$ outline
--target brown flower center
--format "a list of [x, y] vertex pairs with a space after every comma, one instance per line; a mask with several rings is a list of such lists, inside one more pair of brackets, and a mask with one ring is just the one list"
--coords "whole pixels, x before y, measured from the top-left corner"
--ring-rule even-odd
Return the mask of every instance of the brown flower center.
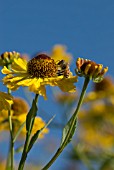
[[41, 78], [49, 77], [53, 77], [57, 76], [57, 69], [58, 71], [57, 65], [54, 60], [49, 57], [48, 55], [44, 54], [40, 54], [38, 55], [32, 59], [28, 62], [28, 73], [34, 77]]

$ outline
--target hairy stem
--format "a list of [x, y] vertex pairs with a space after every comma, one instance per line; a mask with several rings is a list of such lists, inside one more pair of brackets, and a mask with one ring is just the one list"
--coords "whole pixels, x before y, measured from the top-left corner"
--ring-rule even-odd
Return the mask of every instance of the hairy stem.
[[[27, 156], [28, 152], [28, 147], [30, 142], [30, 138], [32, 129], [31, 126], [30, 127], [26, 134], [26, 138], [23, 151], [21, 159], [19, 165], [18, 170], [23, 170]], [[35, 99], [34, 99], [37, 104], [38, 97], [38, 94], [36, 94], [35, 97]], [[33, 123], [34, 125], [34, 120]], [[30, 121], [30, 123], [31, 123], [31, 122]]]
[[[9, 124], [10, 138], [10, 143], [8, 156], [7, 161], [6, 169], [10, 169], [13, 170], [14, 162], [14, 148], [13, 135], [12, 119], [11, 116], [11, 107], [9, 111], [8, 109], [8, 120]], [[11, 90], [9, 88], [8, 90], [8, 94], [11, 94]]]
[[73, 115], [73, 117], [70, 128], [67, 134], [63, 143], [52, 158], [45, 166], [46, 167], [42, 168], [42, 170], [46, 170], [54, 163], [57, 158], [61, 153], [64, 149], [69, 140], [70, 136], [71, 136], [72, 130], [75, 125], [76, 120], [77, 118], [77, 114], [79, 111], [83, 101], [86, 91], [88, 84], [90, 80], [88, 76], [87, 78], [85, 78], [84, 84], [82, 90], [78, 103], [75, 111]]

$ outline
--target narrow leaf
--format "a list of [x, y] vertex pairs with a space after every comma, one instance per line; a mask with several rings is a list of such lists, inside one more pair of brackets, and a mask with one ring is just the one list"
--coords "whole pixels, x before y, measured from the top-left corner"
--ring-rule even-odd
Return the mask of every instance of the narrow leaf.
[[39, 130], [38, 129], [34, 135], [33, 135], [29, 144], [28, 151], [29, 152], [33, 146], [39, 135], [42, 131], [42, 130], [48, 126], [54, 118], [56, 116], [54, 115], [47, 123], [44, 127]]
[[13, 142], [15, 142], [22, 130], [25, 125], [26, 121], [19, 127], [19, 128], [13, 140]]
[[37, 109], [38, 111], [35, 100], [33, 100], [31, 109], [30, 110], [27, 115], [26, 120], [26, 129], [28, 132], [31, 128], [32, 130], [33, 122], [33, 121], [37, 113]]
[[[71, 127], [72, 122], [74, 119], [74, 114], [70, 119], [65, 126], [63, 130], [61, 144], [60, 146], [62, 146], [64, 142], [64, 147], [71, 141], [76, 129], [76, 127], [77, 119], [76, 119], [69, 135], [69, 131]], [[68, 136], [68, 138], [66, 137]], [[66, 139], [67, 138], [67, 141]], [[65, 144], [65, 142], [66, 142], [66, 143]]]
[[40, 132], [41, 132], [41, 130], [37, 130], [35, 134], [33, 135], [29, 144], [28, 151], [29, 152], [33, 146], [38, 137]]

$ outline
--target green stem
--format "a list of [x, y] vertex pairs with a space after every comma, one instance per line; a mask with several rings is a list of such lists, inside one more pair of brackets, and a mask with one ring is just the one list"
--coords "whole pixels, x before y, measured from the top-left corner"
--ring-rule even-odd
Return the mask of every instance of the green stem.
[[86, 91], [88, 84], [90, 80], [88, 76], [87, 78], [85, 78], [84, 84], [82, 90], [78, 103], [77, 107], [73, 115], [73, 117], [70, 128], [63, 143], [52, 158], [47, 164], [43, 169], [42, 167], [42, 170], [46, 170], [54, 163], [57, 158], [61, 153], [64, 149], [69, 140], [70, 136], [71, 136], [72, 130], [75, 125], [76, 119], [77, 119], [77, 115], [82, 104]]
[[13, 136], [12, 124], [11, 111], [10, 109], [8, 112], [9, 125], [10, 129], [11, 143], [11, 170], [13, 170], [14, 154], [14, 149]]
[[[19, 165], [18, 170], [23, 170], [27, 156], [28, 152], [28, 148], [30, 140], [31, 132], [32, 130], [31, 125], [30, 127], [26, 134], [26, 138], [23, 151], [21, 159]], [[35, 97], [35, 99], [34, 99], [37, 104], [38, 97], [38, 94], [36, 94]], [[34, 120], [33, 123], [34, 125]], [[30, 121], [30, 123], [31, 123], [31, 122]]]
[[[10, 169], [13, 170], [14, 158], [14, 148], [13, 135], [12, 121], [11, 114], [11, 110], [12, 109], [8, 110], [8, 120], [9, 124], [10, 136], [10, 146], [8, 155], [6, 169]], [[9, 88], [8, 90], [8, 94], [11, 94], [11, 90]]]

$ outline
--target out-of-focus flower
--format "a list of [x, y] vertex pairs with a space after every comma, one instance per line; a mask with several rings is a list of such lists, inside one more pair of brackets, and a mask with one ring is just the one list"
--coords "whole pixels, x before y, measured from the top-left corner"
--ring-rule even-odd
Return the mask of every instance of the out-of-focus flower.
[[114, 104], [114, 83], [111, 77], [110, 76], [106, 76], [101, 82], [92, 84], [93, 90], [93, 91], [88, 93], [85, 98], [84, 101], [84, 102], [88, 103], [86, 102], [91, 102], [97, 100], [104, 99], [109, 101], [109, 99], [111, 103]]
[[63, 60], [67, 62], [67, 63], [71, 63], [70, 62], [72, 59], [72, 55], [71, 54], [66, 52], [67, 49], [66, 46], [60, 45], [55, 45], [52, 49], [50, 56], [52, 58], [56, 61], [61, 60]]
[[32, 163], [26, 163], [25, 168], [23, 169], [28, 170], [33, 170], [31, 169], [36, 170], [41, 170], [41, 166], [38, 164], [39, 165], [35, 165]]
[[108, 67], [103, 68], [103, 65], [101, 64], [97, 64], [93, 61], [87, 59], [79, 58], [78, 58], [76, 62], [77, 69], [76, 70], [77, 75], [80, 76], [88, 77], [94, 81], [92, 82], [96, 82], [97, 83], [103, 80], [103, 78], [104, 74], [108, 71]]
[[[15, 134], [18, 130], [21, 125], [26, 121], [26, 118], [28, 111], [29, 108], [28, 105], [25, 100], [24, 100], [20, 98], [14, 98], [13, 103], [11, 107], [11, 112], [12, 122], [14, 133]], [[0, 113], [0, 131], [8, 131], [9, 129], [8, 115], [8, 111], [4, 110], [3, 109]], [[45, 123], [42, 119], [41, 117], [37, 117], [36, 116], [35, 121], [33, 128], [32, 133], [33, 134], [38, 130], [42, 129], [45, 125]], [[49, 132], [48, 128], [44, 128], [44, 129], [41, 133], [39, 137], [41, 138], [45, 136], [43, 135]], [[21, 132], [20, 137], [21, 137], [25, 136], [26, 132], [26, 126], [24, 126]]]
[[102, 82], [95, 84], [93, 84], [93, 89], [94, 91], [87, 94], [84, 104], [79, 114], [78, 115], [78, 133], [76, 137], [77, 137], [78, 143], [82, 146], [84, 146], [82, 150], [87, 156], [91, 156], [91, 158], [96, 159], [94, 158], [100, 155], [100, 154], [104, 156], [112, 153], [114, 146], [114, 83], [111, 78], [112, 77], [105, 77]]
[[8, 66], [9, 64], [13, 64], [12, 63], [15, 58], [19, 58], [20, 57], [20, 53], [13, 51], [11, 52], [6, 52], [0, 55], [0, 66]]
[[13, 102], [13, 97], [10, 95], [6, 93], [2, 92], [0, 92], [0, 111], [4, 109], [5, 110], [9, 110], [11, 105]]
[[13, 101], [13, 105], [12, 103], [11, 108], [13, 112], [13, 116], [16, 116], [28, 113], [29, 109], [29, 107], [27, 103], [24, 99], [20, 98], [14, 98]]
[[3, 80], [4, 84], [8, 86], [7, 87], [13, 90], [15, 90], [19, 88], [21, 86], [28, 86], [30, 90], [31, 91], [38, 94], [43, 96], [46, 100], [46, 91], [45, 86], [48, 85], [53, 86], [57, 86], [64, 92], [73, 92], [75, 91], [75, 87], [74, 83], [77, 82], [77, 76], [73, 76], [69, 68], [68, 63], [64, 62], [64, 60], [59, 61], [57, 62], [53, 60], [55, 59], [50, 58], [48, 55], [44, 54], [39, 54], [39, 55], [35, 57], [28, 62], [25, 60], [20, 58], [16, 59], [14, 59], [14, 61], [12, 64], [12, 71], [8, 70], [5, 66], [2, 70], [3, 75], [4, 74], [8, 74]]
[[[35, 165], [31, 163], [26, 163], [26, 165], [24, 169], [27, 170], [32, 170], [30, 169], [39, 170], [41, 169], [40, 165]], [[6, 161], [0, 160], [0, 168], [1, 170], [5, 170], [6, 168]], [[16, 161], [14, 166], [16, 170], [17, 168], [18, 170], [18, 165]]]
[[114, 83], [111, 77], [109, 76], [105, 76], [107, 77], [104, 77], [103, 81], [100, 82], [96, 84], [93, 84], [93, 90], [97, 92], [101, 91], [105, 91], [103, 92], [110, 90], [112, 88], [114, 88]]
[[[35, 117], [35, 120], [34, 125], [32, 131], [31, 135], [32, 133], [32, 135], [36, 133], [36, 131], [41, 129], [45, 126], [45, 122], [43, 121], [41, 117]], [[26, 118], [26, 116], [24, 113], [23, 115], [19, 115], [17, 119], [15, 116], [14, 121], [15, 131], [17, 131], [19, 126], [21, 126], [21, 124], [25, 122]], [[39, 137], [40, 139], [44, 137], [44, 135], [48, 133], [49, 131], [49, 129], [48, 128], [44, 128], [40, 134]], [[20, 137], [21, 139], [21, 137], [25, 137], [26, 132], [26, 128], [25, 125], [21, 132]], [[15, 122], [18, 121], [18, 123]]]
[[109, 77], [106, 77], [99, 83], [93, 85], [93, 89], [94, 91], [87, 94], [87, 95], [85, 98], [85, 102], [88, 103], [88, 109], [84, 109], [84, 110], [80, 112], [79, 117], [80, 125], [80, 129], [81, 133], [80, 133], [79, 137], [81, 141], [83, 140], [86, 145], [90, 148], [99, 149], [97, 150], [101, 149], [105, 151], [106, 149], [111, 150], [114, 146], [114, 137], [113, 139], [114, 133], [114, 89], [114, 83], [111, 77], [107, 76]]
[[57, 102], [63, 105], [64, 104], [70, 105], [74, 103], [75, 102], [76, 102], [78, 96], [77, 93], [66, 93], [68, 94], [64, 93], [65, 94], [61, 93], [57, 93], [55, 96]]
[[5, 170], [6, 164], [6, 162], [1, 160], [0, 161], [0, 168], [1, 170]]
[[80, 143], [84, 143], [90, 152], [93, 151], [94, 154], [102, 151], [111, 151], [114, 146], [114, 112], [113, 114], [114, 109], [114, 105], [109, 102], [106, 102], [102, 100], [98, 101], [97, 100], [93, 102], [91, 102], [91, 105], [87, 108], [89, 109], [85, 109], [80, 112], [78, 117], [79, 119], [79, 129], [78, 138], [80, 142]]

